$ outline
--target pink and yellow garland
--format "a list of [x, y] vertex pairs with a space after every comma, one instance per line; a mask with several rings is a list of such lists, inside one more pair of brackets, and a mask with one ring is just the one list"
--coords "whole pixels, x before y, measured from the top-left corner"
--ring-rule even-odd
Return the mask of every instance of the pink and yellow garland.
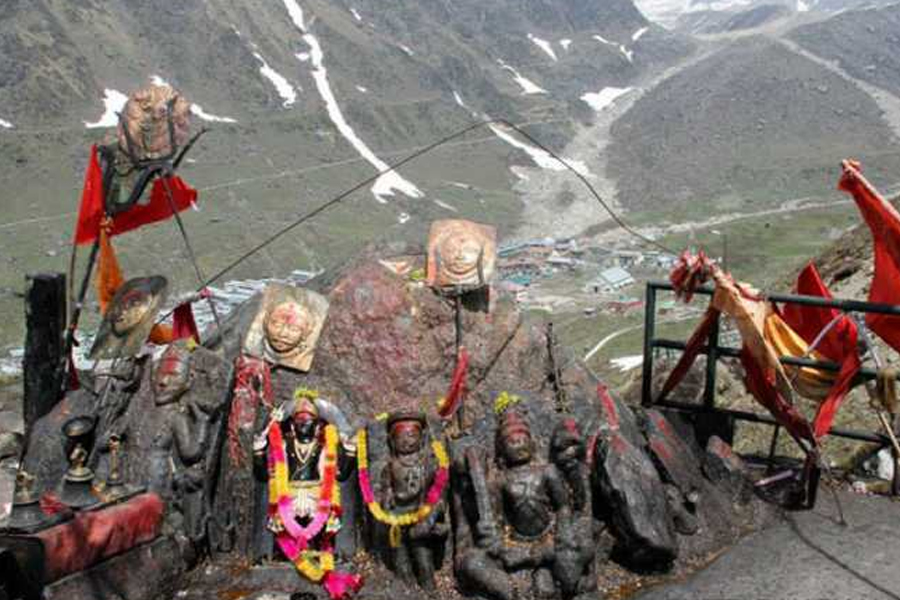
[[339, 486], [336, 481], [337, 471], [338, 433], [336, 428], [329, 424], [324, 428], [325, 446], [325, 457], [317, 510], [311, 522], [304, 527], [299, 524], [294, 513], [292, 492], [289, 481], [285, 447], [280, 424], [274, 421], [268, 430], [269, 444], [268, 464], [269, 472], [269, 513], [271, 518], [280, 520], [284, 529], [276, 534], [276, 540], [283, 553], [292, 561], [299, 572], [306, 578], [315, 583], [321, 582], [332, 599], [337, 600], [360, 588], [363, 581], [358, 576], [335, 572], [335, 561], [330, 539], [324, 539], [321, 544], [322, 550], [309, 550], [310, 542], [320, 534], [331, 517], [340, 517], [341, 510]]
[[358, 479], [363, 500], [366, 504], [370, 513], [377, 521], [389, 526], [389, 540], [392, 547], [398, 547], [401, 542], [402, 528], [420, 523], [430, 515], [436, 504], [440, 501], [449, 478], [449, 458], [443, 445], [438, 440], [432, 441], [432, 449], [438, 463], [438, 469], [433, 482], [426, 494], [425, 502], [416, 510], [400, 514], [386, 512], [375, 498], [371, 485], [370, 475], [368, 469], [367, 442], [365, 429], [361, 429], [357, 435], [357, 443]]

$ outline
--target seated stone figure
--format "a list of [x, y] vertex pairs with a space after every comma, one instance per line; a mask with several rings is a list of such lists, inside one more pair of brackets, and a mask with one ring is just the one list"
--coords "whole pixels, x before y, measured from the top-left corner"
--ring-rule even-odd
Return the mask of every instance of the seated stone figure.
[[[554, 527], [558, 518], [570, 518], [565, 484], [554, 466], [537, 462], [534, 455], [535, 446], [528, 423], [516, 409], [508, 409], [503, 415], [496, 436], [497, 469], [487, 473], [485, 464], [475, 452], [467, 452], [465, 469], [469, 481], [462, 486], [470, 489], [475, 510], [467, 509], [459, 499], [454, 500], [466, 531], [458, 532], [458, 538], [467, 540], [467, 547], [458, 549], [456, 570], [463, 587], [482, 595], [501, 600], [510, 600], [517, 597], [551, 598], [557, 595], [552, 573], [555, 552]], [[473, 512], [477, 513], [472, 524]]]
[[[387, 423], [390, 458], [382, 473], [382, 489], [385, 495], [385, 508], [397, 514], [404, 514], [416, 511], [425, 503], [427, 494], [434, 482], [437, 469], [435, 461], [431, 460], [426, 448], [425, 415], [421, 413], [403, 412], [391, 414]], [[422, 588], [431, 589], [435, 588], [434, 573], [442, 554], [449, 531], [445, 502], [441, 499], [427, 517], [405, 529], [398, 546], [390, 549], [392, 568], [407, 581], [417, 581]]]

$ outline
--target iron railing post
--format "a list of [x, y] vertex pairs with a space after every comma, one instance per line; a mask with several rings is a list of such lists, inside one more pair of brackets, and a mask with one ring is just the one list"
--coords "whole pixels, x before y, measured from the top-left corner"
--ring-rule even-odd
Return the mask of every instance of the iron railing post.
[[716, 369], [718, 357], [719, 330], [720, 324], [720, 315], [717, 314], [711, 326], [708, 341], [707, 353], [706, 376], [704, 395], [704, 404], [706, 408], [711, 410], [715, 408], [716, 382]]
[[646, 286], [645, 301], [644, 338], [642, 373], [642, 405], [646, 407], [652, 406], [653, 402], [653, 388], [652, 384], [653, 374], [655, 316], [656, 292], [657, 286], [653, 282], [648, 282]]

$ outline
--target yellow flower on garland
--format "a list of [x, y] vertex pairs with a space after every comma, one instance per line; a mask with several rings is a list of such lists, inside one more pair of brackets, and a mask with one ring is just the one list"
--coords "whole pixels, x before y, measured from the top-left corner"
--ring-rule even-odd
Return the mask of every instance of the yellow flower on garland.
[[315, 400], [319, 398], [319, 393], [317, 390], [311, 389], [302, 386], [297, 388], [294, 392], [293, 396], [295, 400], [299, 400], [305, 398], [312, 400]]
[[510, 407], [521, 402], [521, 398], [518, 395], [510, 394], [506, 391], [502, 391], [497, 397], [494, 404], [494, 410], [495, 414], [499, 415], [506, 411]]
[[369, 472], [367, 438], [365, 429], [360, 429], [357, 435], [357, 467], [359, 484], [364, 503], [375, 520], [389, 526], [389, 540], [391, 547], [399, 547], [402, 540], [402, 528], [418, 524], [424, 520], [430, 515], [441, 498], [445, 487], [449, 479], [449, 458], [443, 445], [438, 440], [432, 441], [432, 449], [438, 464], [438, 470], [431, 488], [426, 493], [425, 502], [414, 511], [398, 514], [386, 512], [375, 498], [371, 485]]

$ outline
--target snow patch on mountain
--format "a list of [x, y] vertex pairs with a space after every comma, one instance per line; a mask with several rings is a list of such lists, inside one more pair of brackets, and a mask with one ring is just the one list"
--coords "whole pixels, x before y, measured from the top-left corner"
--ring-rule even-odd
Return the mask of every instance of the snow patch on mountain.
[[555, 62], [558, 61], [558, 57], [552, 47], [552, 44], [548, 41], [544, 39], [539, 38], [529, 33], [527, 38], [536, 45], [545, 53]]
[[201, 105], [196, 104], [192, 104], [190, 110], [192, 114], [203, 120], [209, 122], [232, 123], [237, 123], [237, 120], [231, 117], [227, 117], [219, 116], [205, 112]]
[[571, 44], [572, 44], [572, 40], [567, 38], [559, 41], [559, 43], [563, 48], [566, 51], [568, 51]]
[[282, 0], [294, 24], [302, 33], [306, 33], [306, 26], [304, 12], [303, 10], [295, 0]]
[[350, 11], [353, 16], [356, 20], [360, 22], [363, 20], [360, 14], [355, 8], [351, 8]]
[[592, 107], [595, 111], [599, 112], [605, 109], [614, 103], [616, 99], [632, 90], [631, 87], [624, 88], [606, 87], [596, 93], [586, 93], [579, 98]]
[[[523, 151], [541, 168], [556, 171], [563, 171], [568, 168], [561, 162], [544, 150], [519, 140], [498, 126], [490, 124], [490, 128], [496, 136], [511, 146]], [[568, 164], [578, 173], [586, 177], [594, 177], [586, 165], [583, 161], [578, 161], [565, 159]]]
[[[417, 186], [405, 179], [377, 156], [356, 133], [347, 121], [338, 103], [329, 81], [327, 70], [324, 63], [325, 56], [320, 43], [316, 37], [302, 29], [302, 38], [309, 48], [309, 59], [312, 64], [312, 75], [318, 91], [326, 105], [328, 116], [341, 134], [361, 156], [381, 173], [372, 188], [372, 192], [378, 202], [387, 203], [387, 198], [394, 196], [396, 191], [412, 198], [420, 198], [425, 196]], [[284, 0], [286, 6], [293, 5], [299, 13], [299, 20], [291, 16], [298, 28], [304, 23], [302, 10], [294, 0]]]
[[358, 91], [362, 93], [368, 93], [369, 89], [363, 86], [357, 85], [355, 86]]
[[632, 36], [632, 42], [637, 42], [649, 29], [649, 27], [645, 27], [638, 29]]
[[272, 68], [261, 54], [257, 52], [253, 52], [254, 57], [260, 62], [260, 73], [273, 84], [277, 92], [283, 101], [283, 106], [287, 108], [291, 106], [296, 102], [297, 94], [294, 88], [286, 78]]
[[84, 124], [86, 128], [107, 128], [116, 127], [119, 119], [118, 115], [124, 108], [128, 100], [128, 96], [116, 90], [108, 88], [104, 90], [104, 112], [98, 121], [92, 123], [85, 121]]
[[403, 44], [399, 44], [399, 47], [409, 56], [413, 56], [414, 52], [407, 46]]
[[453, 212], [458, 212], [457, 208], [449, 204], [438, 199], [434, 199], [434, 203], [440, 207], [450, 211]]
[[0, 119], [0, 128], [9, 129], [15, 128], [14, 127], [14, 125], [10, 122], [3, 119]]
[[516, 82], [523, 90], [523, 95], [540, 94], [547, 94], [547, 91], [521, 75], [516, 69], [506, 63], [502, 59], [498, 59], [498, 62], [503, 69], [512, 73]]

